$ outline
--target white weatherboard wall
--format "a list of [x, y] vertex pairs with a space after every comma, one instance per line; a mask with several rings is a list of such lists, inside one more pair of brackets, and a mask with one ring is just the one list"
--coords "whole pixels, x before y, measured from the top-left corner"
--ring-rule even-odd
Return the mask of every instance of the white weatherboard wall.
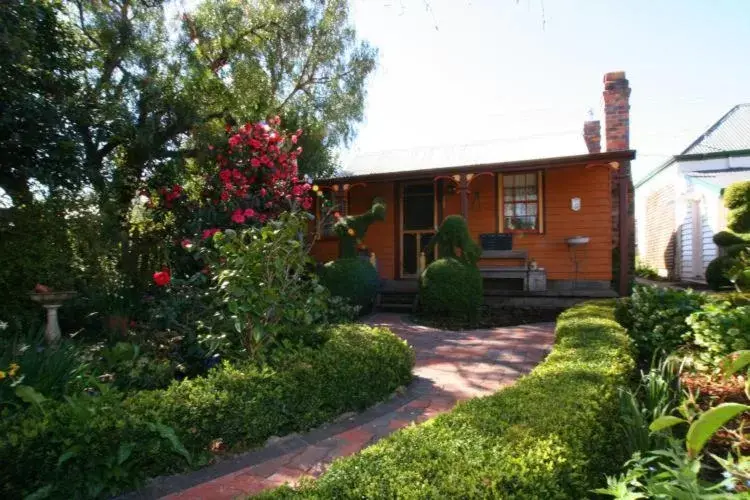
[[[663, 276], [667, 276], [669, 271], [663, 257], [667, 247], [667, 242], [675, 230], [676, 200], [676, 185], [679, 181], [679, 172], [676, 164], [672, 164], [637, 188], [635, 195], [636, 238], [638, 254], [643, 262], [656, 269]], [[649, 211], [649, 199], [661, 193], [662, 209], [654, 213], [653, 207]], [[658, 226], [658, 234], [655, 234], [654, 225]], [[672, 213], [664, 213], [665, 209]]]
[[[750, 167], [750, 157], [731, 157], [715, 159], [682, 161], [673, 163], [636, 189], [636, 214], [638, 251], [641, 257], [658, 255], [665, 250], [665, 240], [673, 236], [674, 260], [673, 269], [667, 269], [667, 264], [662, 261], [655, 265], [649, 262], [663, 277], [673, 270], [675, 277], [685, 280], [704, 280], [706, 266], [719, 255], [719, 249], [713, 242], [713, 235], [725, 228], [725, 211], [721, 197], [721, 187], [713, 184], [711, 177], [691, 176], [691, 173], [722, 171], [726, 169]], [[656, 193], [667, 193], [670, 197], [669, 203], [662, 202], [661, 207], [666, 210], [673, 210], [673, 214], [649, 213], [647, 201]], [[654, 226], [658, 226], [658, 234], [654, 234]], [[645, 230], [650, 223], [651, 231]]]

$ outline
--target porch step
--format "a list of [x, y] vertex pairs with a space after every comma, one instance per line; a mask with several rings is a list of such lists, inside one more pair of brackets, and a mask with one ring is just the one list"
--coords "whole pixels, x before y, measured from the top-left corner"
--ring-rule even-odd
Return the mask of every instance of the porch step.
[[382, 311], [414, 312], [416, 310], [417, 300], [417, 292], [399, 291], [381, 291], [378, 296], [377, 301], [377, 308]]

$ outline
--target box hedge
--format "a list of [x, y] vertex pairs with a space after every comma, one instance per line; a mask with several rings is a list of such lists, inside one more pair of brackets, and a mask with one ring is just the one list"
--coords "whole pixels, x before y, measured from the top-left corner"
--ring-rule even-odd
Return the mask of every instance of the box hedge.
[[307, 429], [324, 422], [343, 412], [362, 409], [386, 397], [398, 387], [409, 382], [414, 361], [413, 351], [389, 330], [353, 324], [335, 327], [322, 347], [279, 351], [264, 370], [252, 365], [225, 365], [203, 377], [174, 383], [165, 390], [144, 391], [126, 399], [114, 391], [97, 397], [84, 396], [73, 402], [48, 401], [40, 408], [5, 417], [0, 428], [0, 497], [16, 499], [38, 491], [57, 498], [78, 498], [110, 495], [136, 486], [145, 478], [181, 470], [206, 462], [210, 445], [220, 439], [226, 449], [237, 450], [262, 444], [269, 437]]
[[454, 410], [421, 425], [406, 428], [351, 457], [339, 460], [317, 481], [303, 485], [297, 490], [285, 487], [265, 493], [262, 498], [408, 498], [512, 498], [577, 499], [591, 496], [591, 489], [604, 484], [604, 474], [616, 472], [624, 460], [619, 436], [617, 387], [626, 384], [634, 369], [631, 344], [625, 331], [613, 318], [613, 302], [590, 302], [567, 311], [558, 320], [556, 345], [545, 361], [515, 384], [491, 396], [459, 404]]

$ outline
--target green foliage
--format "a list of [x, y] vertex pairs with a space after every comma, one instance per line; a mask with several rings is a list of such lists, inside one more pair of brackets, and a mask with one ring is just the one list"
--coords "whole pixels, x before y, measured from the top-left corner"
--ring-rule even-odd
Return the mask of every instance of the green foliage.
[[309, 271], [311, 259], [302, 239], [307, 221], [307, 214], [286, 212], [263, 227], [253, 227], [236, 232], [232, 229], [217, 233], [213, 238], [215, 252], [208, 251], [204, 254], [212, 260], [215, 273], [215, 282], [211, 292], [217, 297], [221, 317], [232, 329], [237, 346], [243, 347], [249, 356], [257, 359], [271, 345], [282, 339], [294, 340], [294, 333], [310, 327], [315, 321], [325, 317], [327, 298], [324, 287], [318, 283], [316, 275]]
[[635, 271], [636, 276], [647, 279], [652, 280], [657, 280], [661, 279], [661, 277], [656, 270], [647, 264], [636, 260]]
[[[25, 336], [18, 336], [11, 340], [0, 343], [0, 370], [5, 370], [12, 362], [19, 366], [18, 372], [15, 377], [17, 383], [32, 386], [41, 393], [51, 398], [60, 399], [68, 392], [68, 387], [76, 381], [85, 371], [87, 367], [80, 358], [80, 350], [72, 341], [64, 339], [54, 348], [47, 346], [43, 338], [44, 329], [31, 329]], [[0, 411], [17, 404], [14, 394], [14, 385], [0, 379]]]
[[706, 280], [709, 287], [713, 290], [720, 290], [731, 286], [731, 282], [727, 276], [731, 268], [735, 265], [736, 261], [734, 258], [727, 256], [721, 256], [711, 261], [708, 265], [705, 272]]
[[704, 295], [688, 290], [678, 290], [653, 286], [636, 286], [630, 298], [620, 299], [616, 312], [617, 320], [627, 329], [639, 352], [640, 360], [650, 360], [656, 352], [670, 353], [690, 340], [691, 332], [685, 321], [688, 316], [699, 309], [707, 301]]
[[733, 487], [734, 481], [729, 477], [717, 484], [711, 484], [701, 479], [702, 463], [698, 460], [690, 457], [681, 449], [679, 441], [674, 441], [666, 448], [653, 451], [644, 456], [637, 452], [626, 464], [627, 470], [619, 477], [607, 477], [607, 488], [592, 490], [600, 494], [610, 496], [622, 500], [633, 500], [645, 498], [664, 499], [723, 499], [735, 497], [727, 491]]
[[439, 255], [444, 258], [456, 258], [470, 265], [475, 265], [481, 255], [481, 247], [471, 238], [466, 221], [461, 215], [451, 215], [445, 218], [438, 231], [429, 244], [424, 253], [431, 252], [436, 244], [437, 246]]
[[343, 298], [353, 305], [358, 306], [365, 312], [370, 311], [374, 303], [379, 286], [380, 280], [376, 269], [367, 259], [358, 257], [342, 258], [326, 263], [320, 270], [320, 282], [330, 291], [331, 296]]
[[219, 439], [233, 451], [259, 445], [271, 436], [309, 429], [343, 412], [363, 409], [410, 381], [414, 357], [412, 350], [388, 330], [352, 324], [332, 328], [327, 334], [328, 340], [319, 348], [282, 349], [275, 351], [263, 369], [250, 362], [234, 365], [226, 364], [205, 376], [174, 383], [166, 389], [140, 392], [123, 400], [121, 394], [99, 384], [100, 396], [79, 395], [65, 402], [47, 401], [41, 404], [45, 414], [35, 409], [4, 418], [1, 424], [4, 439], [0, 440], [0, 495], [7, 498], [17, 498], [49, 486], [52, 496], [63, 498], [83, 498], [109, 496], [136, 486], [147, 477], [174, 472], [205, 462], [210, 443]]
[[732, 352], [750, 348], [750, 305], [736, 306], [727, 301], [705, 303], [702, 309], [691, 314], [686, 320], [693, 332], [693, 342], [698, 348], [696, 354], [701, 361], [715, 368], [721, 359]]
[[422, 425], [405, 428], [356, 455], [338, 461], [314, 483], [308, 483], [299, 490], [283, 488], [264, 494], [260, 498], [304, 498], [309, 499], [356, 498], [586, 498], [589, 490], [599, 485], [605, 472], [616, 470], [622, 462], [620, 440], [615, 431], [618, 407], [617, 387], [626, 383], [634, 368], [629, 341], [625, 332], [612, 318], [612, 303], [590, 302], [566, 311], [558, 320], [556, 344], [549, 356], [527, 377], [489, 397], [465, 401], [450, 412]]
[[0, 53], [0, 110], [0, 187], [15, 207], [19, 207], [32, 202], [31, 179], [60, 195], [62, 190], [75, 190], [81, 186], [84, 176], [78, 157], [81, 151], [74, 130], [66, 120], [65, 114], [71, 101], [75, 99], [79, 90], [76, 72], [82, 67], [83, 57], [81, 42], [70, 27], [61, 18], [65, 8], [60, 0], [41, 0], [30, 2], [19, 0], [8, 0], [0, 5], [0, 20], [2, 45], [3, 49]]
[[431, 263], [424, 271], [420, 278], [419, 294], [420, 306], [425, 314], [461, 319], [476, 320], [483, 298], [483, 285], [482, 278], [477, 267], [456, 258], [441, 258]]
[[354, 258], [357, 256], [356, 247], [357, 243], [363, 241], [369, 226], [376, 222], [385, 220], [386, 208], [385, 201], [381, 198], [374, 198], [371, 209], [367, 212], [354, 216], [350, 215], [339, 219], [334, 226], [334, 230], [339, 238], [339, 256], [343, 259]]
[[652, 421], [669, 414], [680, 404], [681, 386], [679, 375], [681, 370], [676, 367], [673, 359], [665, 358], [653, 364], [648, 372], [641, 372], [640, 380], [634, 390], [627, 388], [620, 388], [620, 416], [622, 423], [622, 429], [626, 438], [624, 442], [629, 456], [635, 453], [643, 453], [666, 446], [667, 442], [662, 435], [651, 433], [649, 426]]
[[61, 403], [50, 401], [43, 403], [43, 413], [34, 407], [24, 414], [4, 419], [2, 426], [5, 438], [0, 443], [0, 459], [5, 465], [0, 473], [3, 497], [19, 497], [46, 490], [49, 496], [60, 498], [94, 498], [108, 496], [134, 487], [146, 478], [155, 467], [173, 471], [188, 466], [190, 457], [168, 427], [145, 419], [142, 415], [127, 411], [116, 392], [107, 392], [98, 397], [82, 395]]

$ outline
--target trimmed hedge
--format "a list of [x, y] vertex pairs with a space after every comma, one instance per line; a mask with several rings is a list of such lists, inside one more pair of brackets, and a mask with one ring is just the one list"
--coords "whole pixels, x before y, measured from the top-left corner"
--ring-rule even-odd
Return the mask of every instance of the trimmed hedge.
[[[177, 471], [206, 462], [209, 445], [219, 439], [230, 451], [259, 445], [269, 437], [307, 429], [346, 411], [360, 410], [386, 397], [398, 387], [410, 381], [414, 358], [412, 349], [387, 329], [351, 324], [335, 327], [322, 347], [279, 352], [262, 371], [253, 365], [233, 366], [227, 364], [204, 377], [173, 383], [168, 389], [141, 392], [123, 401], [115, 392], [86, 400], [85, 405], [51, 402], [43, 406], [44, 416], [37, 408], [3, 420], [0, 434], [0, 498], [19, 498], [46, 487], [51, 496], [63, 498], [94, 497], [113, 494], [134, 487], [145, 478]], [[172, 427], [186, 450], [181, 449], [164, 425]]]
[[626, 332], [613, 318], [613, 301], [587, 303], [564, 312], [558, 320], [556, 345], [546, 360], [514, 385], [486, 398], [476, 399], [460, 404], [452, 411], [424, 424], [406, 428], [351, 457], [335, 462], [326, 474], [313, 483], [304, 484], [298, 491], [285, 486], [260, 496], [267, 499], [296, 498], [511, 498], [579, 499], [591, 496], [590, 490], [605, 483], [604, 474], [617, 472], [625, 458], [617, 429], [619, 419], [617, 388], [627, 383], [634, 370], [631, 344]]

